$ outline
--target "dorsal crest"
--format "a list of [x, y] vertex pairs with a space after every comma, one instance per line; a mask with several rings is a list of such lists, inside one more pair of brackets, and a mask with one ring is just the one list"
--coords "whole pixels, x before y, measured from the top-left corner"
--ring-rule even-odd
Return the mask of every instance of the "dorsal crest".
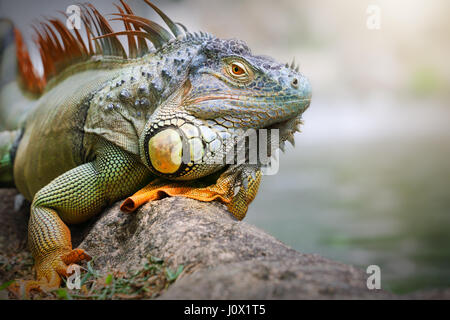
[[[121, 6], [115, 5], [118, 11], [110, 20], [121, 20], [125, 29], [115, 32], [106, 18], [91, 4], [85, 4], [79, 5], [80, 11], [80, 17], [84, 31], [75, 29], [71, 30], [61, 20], [52, 18], [33, 26], [36, 33], [35, 41], [40, 52], [43, 68], [43, 75], [39, 75], [33, 66], [20, 32], [16, 28], [16, 48], [19, 74], [22, 86], [29, 92], [38, 95], [42, 94], [49, 80], [60, 73], [69, 66], [75, 63], [89, 60], [94, 56], [106, 56], [124, 59], [134, 59], [142, 56], [149, 52], [152, 46], [157, 50], [174, 40], [183, 38], [188, 39], [193, 37], [181, 23], [175, 23], [158, 8], [148, 0], [144, 0], [149, 6], [153, 8], [166, 24], [170, 30], [167, 30], [157, 23], [146, 18], [136, 15], [124, 0], [120, 0]], [[118, 37], [122, 35], [127, 36], [128, 52], [124, 49]], [[209, 35], [202, 33], [205, 37]], [[147, 42], [151, 43], [150, 48]]]

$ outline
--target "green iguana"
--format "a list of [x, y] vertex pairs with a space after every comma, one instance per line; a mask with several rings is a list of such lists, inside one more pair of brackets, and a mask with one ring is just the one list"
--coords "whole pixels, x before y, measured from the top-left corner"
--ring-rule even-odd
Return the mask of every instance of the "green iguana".
[[[153, 190], [164, 191], [164, 185], [170, 186], [170, 195], [184, 194], [187, 187], [192, 198], [203, 200], [208, 193], [229, 195], [228, 208], [239, 220], [244, 217], [249, 203], [256, 194], [261, 176], [261, 164], [223, 162], [224, 155], [234, 150], [245, 129], [278, 129], [281, 147], [287, 139], [291, 141], [301, 122], [301, 116], [310, 104], [311, 85], [294, 64], [281, 64], [269, 57], [253, 55], [247, 45], [239, 40], [222, 40], [204, 32], [191, 33], [181, 24], [175, 23], [151, 3], [145, 0], [160, 16], [169, 29], [136, 14], [123, 0], [113, 20], [123, 21], [123, 31], [115, 32], [104, 17], [90, 4], [80, 6], [81, 30], [71, 30], [60, 20], [50, 19], [35, 26], [37, 44], [42, 58], [43, 76], [36, 72], [19, 31], [11, 26], [2, 38], [2, 87], [0, 93], [0, 173], [0, 187], [14, 186], [32, 203], [28, 229], [29, 244], [35, 263], [37, 280], [19, 283], [24, 290], [58, 288], [68, 266], [91, 257], [81, 249], [72, 249], [70, 232], [66, 225], [86, 221], [107, 206], [136, 192], [149, 183], [153, 183]], [[128, 50], [124, 49], [117, 36], [126, 36]], [[15, 48], [15, 62], [8, 61], [11, 47]], [[17, 65], [17, 79], [11, 69]], [[276, 142], [268, 140], [267, 145]]]

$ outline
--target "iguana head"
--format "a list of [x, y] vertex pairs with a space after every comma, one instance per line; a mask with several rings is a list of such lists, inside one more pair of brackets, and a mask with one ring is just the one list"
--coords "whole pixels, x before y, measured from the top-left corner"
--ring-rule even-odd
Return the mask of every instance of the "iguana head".
[[211, 125], [222, 127], [226, 130], [241, 129], [253, 129], [266, 128], [274, 124], [283, 122], [299, 117], [309, 105], [311, 96], [311, 88], [308, 80], [300, 73], [289, 66], [281, 64], [269, 57], [252, 55], [251, 51], [244, 42], [237, 40], [223, 40], [215, 38], [204, 43], [190, 66], [189, 77], [191, 88], [183, 100], [183, 108], [197, 118], [208, 120]]
[[178, 60], [187, 61], [177, 68], [168, 68], [173, 73], [181, 73], [176, 90], [155, 112], [147, 125], [143, 142], [145, 161], [156, 174], [172, 179], [194, 179], [211, 173], [223, 167], [225, 163], [224, 155], [232, 150], [248, 129], [279, 129], [279, 142], [282, 146], [286, 140], [293, 141], [293, 135], [301, 122], [301, 115], [309, 107], [311, 96], [311, 87], [309, 82], [294, 65], [281, 64], [269, 57], [253, 55], [245, 43], [238, 40], [224, 40], [203, 34], [189, 40], [200, 44], [192, 49], [181, 50], [177, 48]]

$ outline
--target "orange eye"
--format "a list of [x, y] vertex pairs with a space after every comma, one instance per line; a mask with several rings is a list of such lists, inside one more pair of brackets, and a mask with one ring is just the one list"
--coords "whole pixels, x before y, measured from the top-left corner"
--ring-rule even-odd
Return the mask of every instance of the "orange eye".
[[232, 68], [232, 73], [235, 75], [241, 75], [245, 73], [244, 69], [240, 66], [234, 63], [233, 65], [232, 63], [231, 70]]

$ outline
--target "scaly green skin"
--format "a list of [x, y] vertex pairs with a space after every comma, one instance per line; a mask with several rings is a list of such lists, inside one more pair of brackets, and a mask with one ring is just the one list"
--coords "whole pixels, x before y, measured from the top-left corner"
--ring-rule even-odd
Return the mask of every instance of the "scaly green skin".
[[[46, 91], [31, 107], [19, 131], [0, 134], [0, 157], [6, 159], [13, 148], [14, 162], [0, 164], [0, 184], [5, 185], [14, 183], [21, 193], [32, 202], [29, 226], [29, 244], [36, 262], [38, 282], [29, 286], [58, 287], [66, 266], [87, 257], [81, 250], [72, 250], [70, 235], [65, 223], [80, 223], [98, 213], [106, 206], [135, 192], [157, 176], [172, 180], [190, 180], [202, 178], [222, 170], [222, 175], [233, 177], [239, 200], [233, 213], [241, 219], [240, 202], [245, 202], [246, 194], [256, 192], [254, 180], [260, 177], [260, 165], [230, 165], [214, 163], [234, 146], [241, 129], [281, 128], [281, 143], [292, 137], [302, 113], [309, 105], [311, 91], [309, 83], [300, 73], [267, 57], [254, 56], [243, 42], [235, 40], [221, 40], [203, 33], [199, 35], [190, 34], [138, 59], [123, 61], [106, 58], [102, 61], [84, 63], [73, 67], [51, 83]], [[155, 150], [149, 150], [149, 141], [158, 133], [172, 128], [183, 140], [183, 145], [193, 152], [189, 163], [181, 163], [175, 172], [159, 172], [153, 165], [151, 159]], [[230, 68], [237, 63], [245, 69], [246, 77], [233, 75]], [[18, 143], [17, 149], [11, 147], [15, 137]], [[14, 181], [10, 179], [13, 165]]]

